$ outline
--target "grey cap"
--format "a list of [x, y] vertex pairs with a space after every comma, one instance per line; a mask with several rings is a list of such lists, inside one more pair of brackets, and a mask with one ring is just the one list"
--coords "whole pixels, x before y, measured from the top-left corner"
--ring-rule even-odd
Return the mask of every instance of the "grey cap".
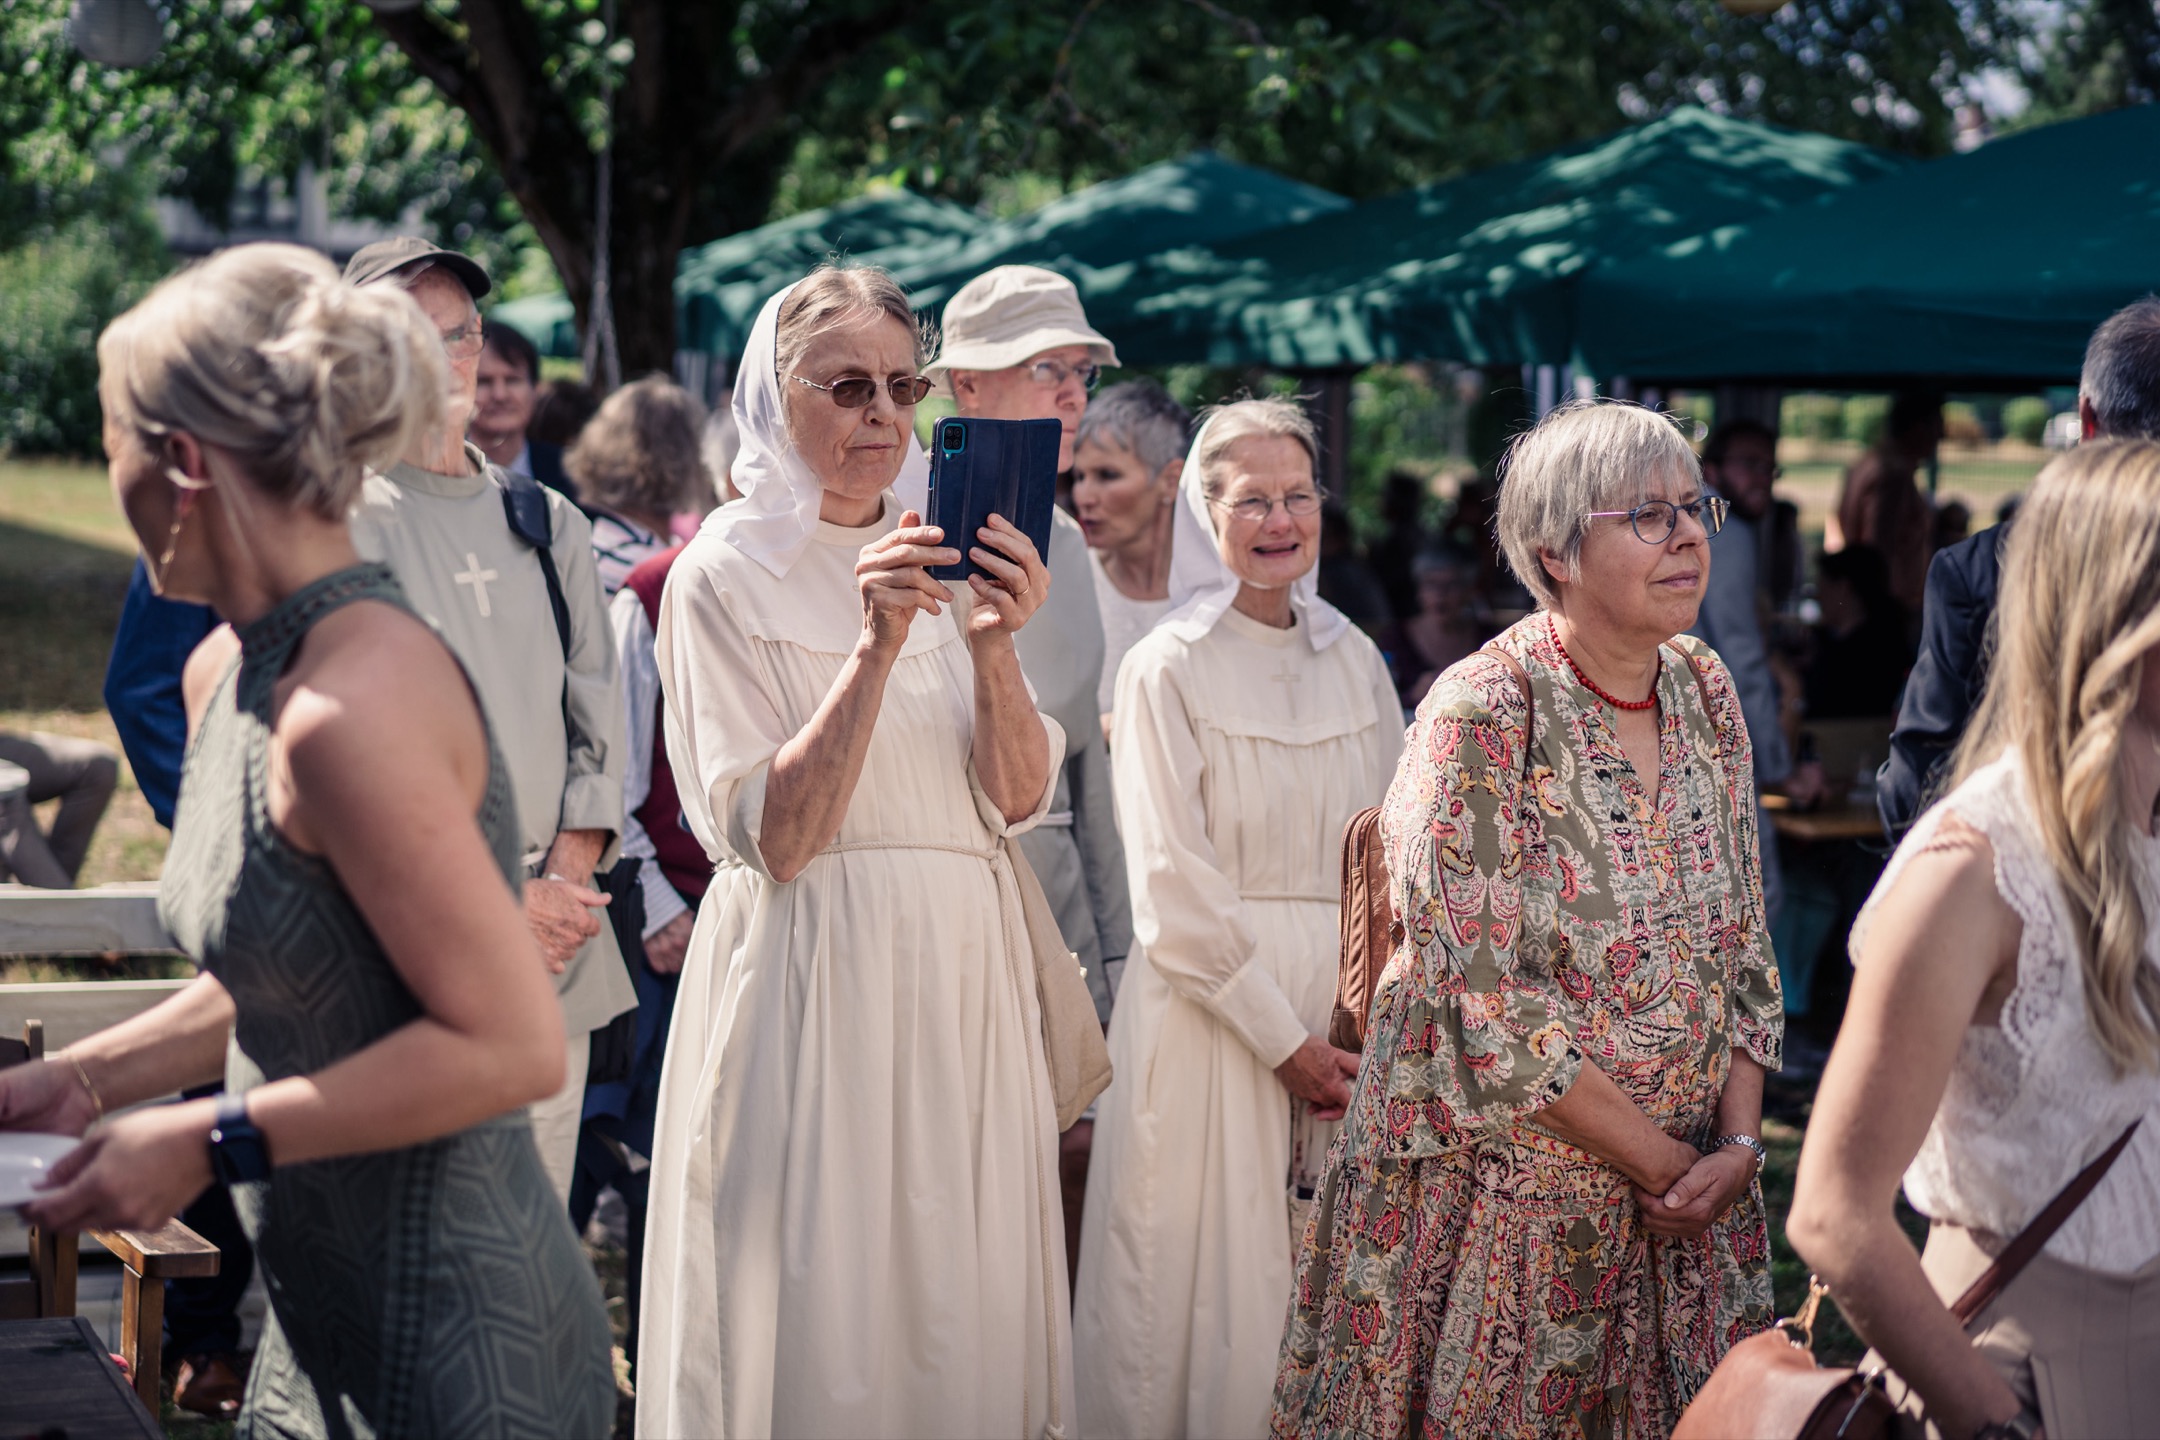
[[483, 266], [468, 256], [445, 249], [417, 236], [396, 236], [361, 247], [348, 261], [343, 273], [344, 280], [357, 286], [362, 286], [384, 279], [405, 268], [425, 262], [439, 265], [454, 274], [477, 302], [492, 290], [492, 282]]

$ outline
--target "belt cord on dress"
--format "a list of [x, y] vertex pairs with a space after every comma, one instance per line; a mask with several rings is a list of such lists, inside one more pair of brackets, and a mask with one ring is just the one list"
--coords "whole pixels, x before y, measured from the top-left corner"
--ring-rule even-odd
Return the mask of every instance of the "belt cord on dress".
[[[1023, 1031], [1023, 1048], [1028, 1051], [1027, 1075], [1031, 1117], [1030, 1133], [1037, 1175], [1038, 1229], [1043, 1265], [1046, 1352], [1049, 1390], [1044, 1440], [1066, 1440], [1058, 1382], [1054, 1266], [1062, 1257], [1052, 1257], [1048, 1235], [1050, 1217], [1039, 1123], [1041, 1111], [1033, 1049]], [[1006, 857], [1001, 849], [982, 849], [944, 842], [854, 841], [833, 843], [820, 853], [884, 850], [931, 850], [963, 855], [995, 865]], [[1020, 1014], [1025, 1016], [1025, 994], [1013, 969], [1011, 957], [1021, 950], [1014, 937], [1012, 907], [1006, 904], [1003, 885], [999, 889], [1000, 918], [1007, 954], [1007, 970]], [[1032, 1386], [1023, 1363], [1023, 1427], [1032, 1409]]]

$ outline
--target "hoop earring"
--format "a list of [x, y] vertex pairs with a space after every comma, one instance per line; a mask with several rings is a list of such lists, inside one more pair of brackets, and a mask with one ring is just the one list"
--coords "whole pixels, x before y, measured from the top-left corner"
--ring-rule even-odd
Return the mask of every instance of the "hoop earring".
[[169, 531], [163, 553], [151, 564], [146, 554], [146, 574], [154, 594], [163, 597], [165, 577], [176, 553], [183, 529], [193, 510], [184, 500], [185, 493], [206, 491], [212, 488], [210, 482], [192, 480], [176, 467], [167, 467], [163, 477], [183, 493], [183, 500], [176, 508], [176, 514]]

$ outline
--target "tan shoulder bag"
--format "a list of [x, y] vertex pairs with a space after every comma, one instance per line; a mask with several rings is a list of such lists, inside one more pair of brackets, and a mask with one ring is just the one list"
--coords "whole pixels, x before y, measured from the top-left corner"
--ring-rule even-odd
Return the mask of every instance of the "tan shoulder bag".
[[1077, 955], [1067, 947], [1054, 913], [1032, 867], [1017, 845], [1007, 838], [1000, 843], [1009, 860], [1020, 897], [1037, 990], [1044, 1048], [1060, 1133], [1071, 1128], [1111, 1081], [1111, 1067], [1104, 1032]]

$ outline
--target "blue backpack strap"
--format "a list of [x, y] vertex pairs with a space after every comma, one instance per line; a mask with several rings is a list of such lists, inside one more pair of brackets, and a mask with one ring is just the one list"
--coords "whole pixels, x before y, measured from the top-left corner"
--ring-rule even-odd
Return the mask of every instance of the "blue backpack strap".
[[549, 595], [551, 608], [566, 662], [571, 651], [571, 625], [569, 612], [558, 569], [552, 551], [552, 525], [546, 489], [538, 481], [497, 469], [496, 476], [501, 484], [506, 520], [511, 531], [535, 550]]

